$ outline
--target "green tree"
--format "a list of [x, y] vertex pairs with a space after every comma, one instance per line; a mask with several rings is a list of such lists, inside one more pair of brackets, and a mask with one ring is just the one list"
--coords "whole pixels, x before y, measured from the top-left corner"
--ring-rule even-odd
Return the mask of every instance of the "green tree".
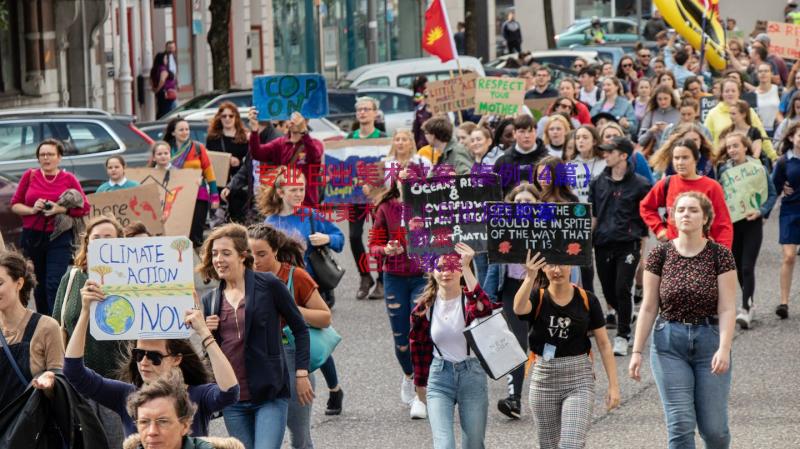
[[207, 38], [212, 57], [213, 85], [215, 90], [222, 90], [230, 88], [230, 56], [229, 33], [231, 6], [231, 0], [210, 0], [209, 9], [212, 18], [211, 25], [208, 31]]
[[182, 256], [183, 252], [190, 247], [190, 242], [186, 239], [178, 239], [174, 241], [170, 246], [178, 252], [178, 262], [181, 263], [182, 261]]

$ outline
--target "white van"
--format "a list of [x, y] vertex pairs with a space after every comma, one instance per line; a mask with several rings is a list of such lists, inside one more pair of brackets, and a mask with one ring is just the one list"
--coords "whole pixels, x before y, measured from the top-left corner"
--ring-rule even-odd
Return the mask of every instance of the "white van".
[[[419, 58], [399, 60], [365, 65], [349, 71], [343, 79], [337, 84], [337, 88], [386, 87], [394, 87], [411, 88], [413, 82], [419, 75], [424, 75], [431, 81], [450, 78], [450, 71], [457, 75], [458, 67], [455, 59], [443, 64], [438, 57], [429, 57], [427, 58]], [[486, 76], [481, 62], [477, 58], [466, 56], [459, 56], [459, 60], [462, 70], [475, 72], [480, 76]]]

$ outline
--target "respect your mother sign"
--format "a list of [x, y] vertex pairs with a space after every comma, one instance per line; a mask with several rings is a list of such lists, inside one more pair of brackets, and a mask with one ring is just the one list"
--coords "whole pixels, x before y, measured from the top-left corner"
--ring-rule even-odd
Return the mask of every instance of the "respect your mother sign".
[[90, 333], [97, 340], [172, 339], [188, 338], [191, 330], [184, 322], [185, 311], [194, 308], [193, 288], [192, 244], [186, 237], [144, 237], [146, 238], [102, 239], [91, 241], [89, 245], [88, 262], [89, 279], [101, 284], [105, 297], [105, 301], [92, 303], [90, 314]]

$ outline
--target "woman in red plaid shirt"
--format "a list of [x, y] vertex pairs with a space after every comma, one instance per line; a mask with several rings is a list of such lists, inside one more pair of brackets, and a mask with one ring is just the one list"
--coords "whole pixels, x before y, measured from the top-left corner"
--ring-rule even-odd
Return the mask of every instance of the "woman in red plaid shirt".
[[[433, 449], [455, 449], [454, 408], [458, 407], [462, 437], [462, 449], [483, 449], [488, 410], [488, 397], [487, 376], [476, 357], [471, 354], [462, 331], [475, 319], [490, 315], [495, 306], [478, 284], [470, 265], [475, 253], [465, 243], [458, 243], [455, 248], [456, 254], [444, 255], [440, 257], [411, 315], [411, 331], [409, 336], [415, 383], [419, 397], [427, 402], [427, 412], [433, 436]], [[462, 288], [462, 274], [466, 285]]]

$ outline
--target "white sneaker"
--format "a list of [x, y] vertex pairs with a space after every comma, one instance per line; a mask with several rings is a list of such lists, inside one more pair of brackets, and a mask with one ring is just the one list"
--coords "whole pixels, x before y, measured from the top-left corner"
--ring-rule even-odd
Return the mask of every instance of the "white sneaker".
[[745, 330], [750, 328], [752, 319], [752, 308], [748, 311], [741, 309], [736, 318], [736, 323], [739, 324], [740, 328]]
[[413, 379], [405, 376], [403, 376], [400, 393], [401, 401], [405, 404], [410, 404], [416, 397], [416, 393], [414, 384]]
[[628, 352], [628, 339], [618, 336], [614, 340], [613, 352], [615, 356], [626, 356]]
[[415, 396], [411, 404], [410, 415], [411, 419], [427, 419], [427, 411], [426, 404], [424, 403]]

